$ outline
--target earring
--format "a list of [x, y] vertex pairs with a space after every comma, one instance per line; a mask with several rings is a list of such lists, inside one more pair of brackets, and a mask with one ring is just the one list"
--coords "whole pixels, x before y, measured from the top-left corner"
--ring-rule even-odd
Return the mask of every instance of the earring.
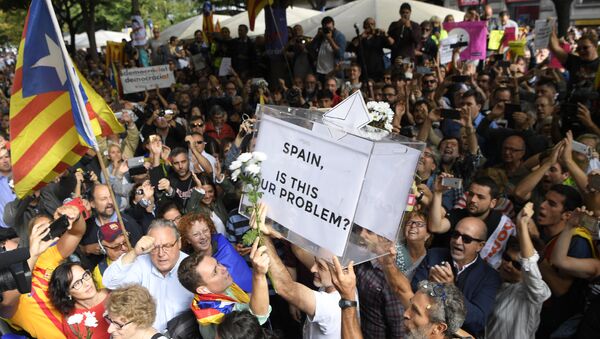
[[68, 299], [71, 300], [72, 300], [72, 296], [70, 295], [68, 295]]

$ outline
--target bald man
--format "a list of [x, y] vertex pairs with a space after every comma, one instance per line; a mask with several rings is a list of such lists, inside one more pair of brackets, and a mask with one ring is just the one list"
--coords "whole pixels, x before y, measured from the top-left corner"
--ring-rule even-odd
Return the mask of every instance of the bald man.
[[470, 216], [460, 220], [454, 229], [450, 231], [450, 241], [449, 248], [436, 248], [430, 249], [418, 268], [412, 281], [413, 291], [417, 291], [418, 282], [422, 280], [429, 280], [434, 282], [455, 284], [464, 294], [467, 313], [463, 328], [472, 335], [479, 337], [483, 335], [487, 319], [494, 306], [496, 293], [501, 284], [501, 280], [498, 273], [482, 259], [479, 253], [483, 248], [486, 242], [488, 233], [485, 222], [479, 218]]

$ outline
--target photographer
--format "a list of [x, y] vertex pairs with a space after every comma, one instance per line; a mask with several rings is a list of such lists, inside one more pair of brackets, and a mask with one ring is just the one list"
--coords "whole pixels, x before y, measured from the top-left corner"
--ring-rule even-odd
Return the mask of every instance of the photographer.
[[[30, 239], [30, 246], [31, 257], [28, 262], [32, 272], [32, 289], [30, 294], [22, 294], [17, 298], [11, 291], [12, 297], [4, 299], [2, 317], [6, 317], [11, 326], [27, 331], [32, 337], [41, 338], [58, 338], [63, 337], [61, 330], [62, 315], [52, 304], [48, 298], [48, 285], [51, 273], [61, 262], [75, 251], [86, 229], [85, 222], [76, 206], [60, 206], [54, 214], [55, 220], [65, 215], [68, 222], [68, 227], [65, 233], [58, 238], [43, 240], [46, 235], [54, 228], [53, 219], [47, 215], [37, 215], [30, 221], [28, 226], [31, 230]], [[16, 243], [12, 242], [9, 246], [14, 250]]]
[[[357, 62], [362, 66], [363, 81], [369, 78], [377, 81], [382, 81], [384, 69], [385, 69], [383, 48], [388, 48], [395, 42], [386, 32], [376, 27], [376, 23], [374, 18], [369, 17], [364, 20], [363, 25], [364, 31], [360, 35], [353, 39], [351, 44], [347, 46], [349, 52], [353, 52], [357, 54]], [[358, 29], [355, 25], [357, 32], [358, 35]]]
[[145, 140], [152, 135], [159, 135], [165, 145], [172, 149], [179, 147], [185, 147], [185, 143], [184, 140], [186, 133], [185, 127], [175, 121], [175, 116], [172, 110], [157, 110], [153, 111], [152, 116], [147, 121], [142, 131], [142, 135]]
[[328, 74], [334, 71], [338, 63], [343, 61], [346, 47], [346, 39], [343, 33], [335, 29], [335, 23], [332, 17], [327, 16], [322, 19], [321, 24], [322, 26], [315, 37], [310, 43], [308, 47], [310, 51], [316, 55], [316, 69], [319, 81], [322, 82]]

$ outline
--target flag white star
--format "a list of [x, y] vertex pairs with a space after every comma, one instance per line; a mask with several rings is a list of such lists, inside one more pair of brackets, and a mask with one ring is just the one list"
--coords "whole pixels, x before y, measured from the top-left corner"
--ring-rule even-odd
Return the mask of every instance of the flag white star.
[[67, 79], [65, 67], [62, 53], [60, 48], [47, 34], [45, 35], [49, 53], [50, 54], [38, 60], [32, 67], [51, 67], [55, 69], [58, 77], [62, 85], [64, 85]]

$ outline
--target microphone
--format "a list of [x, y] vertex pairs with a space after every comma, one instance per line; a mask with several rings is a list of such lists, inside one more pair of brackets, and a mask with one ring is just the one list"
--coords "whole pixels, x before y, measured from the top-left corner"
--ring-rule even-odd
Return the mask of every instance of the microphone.
[[359, 29], [356, 23], [354, 23], [354, 27], [357, 35], [360, 35], [359, 30]]

